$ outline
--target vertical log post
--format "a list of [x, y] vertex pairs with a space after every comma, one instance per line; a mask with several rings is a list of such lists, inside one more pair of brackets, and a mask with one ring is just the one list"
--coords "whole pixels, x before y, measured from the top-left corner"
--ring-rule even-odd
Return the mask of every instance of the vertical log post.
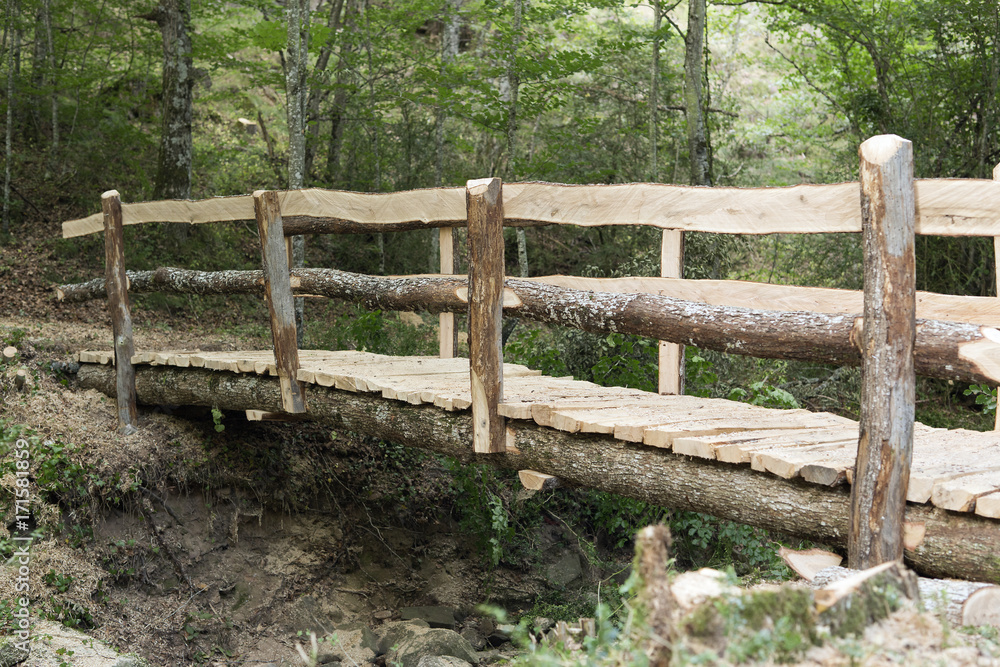
[[265, 295], [269, 310], [275, 360], [281, 390], [283, 409], [289, 413], [302, 413], [306, 411], [303, 385], [296, 379], [299, 366], [294, 307], [289, 268], [288, 256], [277, 192], [271, 191], [255, 191], [253, 197], [256, 217], [261, 244], [265, 286]]
[[[455, 354], [455, 324], [454, 313], [439, 313], [439, 358], [453, 358]], [[454, 274], [454, 236], [452, 227], [443, 227], [439, 229], [440, 273], [447, 275]]]
[[903, 523], [912, 452], [915, 398], [914, 348], [915, 334], [915, 257], [914, 252], [915, 208], [912, 143], [893, 135], [881, 135], [865, 141], [859, 150], [864, 253], [864, 319], [860, 430], [856, 469], [851, 494], [851, 524], [848, 539], [849, 568], [864, 569], [903, 557]]
[[472, 408], [474, 425], [474, 452], [479, 453], [501, 453], [506, 451], [504, 419], [498, 414], [498, 405], [503, 399], [502, 326], [502, 302], [505, 273], [504, 254], [502, 186], [500, 178], [468, 180], [466, 193], [468, 228], [469, 277], [469, 335]]
[[[678, 344], [659, 341], [659, 376], [658, 385], [660, 394], [681, 395], [684, 391], [683, 370], [684, 346]], [[661, 251], [661, 277], [676, 278], [683, 278], [683, 247], [684, 239], [682, 231], [674, 230], [664, 230], [662, 234]]]
[[[997, 287], [997, 298], [1000, 298], [1000, 236], [994, 238], [995, 260], [995, 271]], [[993, 181], [1000, 181], [1000, 163], [993, 168]], [[995, 430], [1000, 430], [1000, 408], [995, 413]]]
[[124, 253], [123, 224], [122, 208], [119, 193], [113, 189], [102, 194], [102, 208], [104, 220], [106, 272], [106, 287], [113, 328], [118, 418], [118, 431], [126, 436], [137, 431], [138, 422], [136, 400], [135, 372], [132, 360], [134, 353], [134, 343]]

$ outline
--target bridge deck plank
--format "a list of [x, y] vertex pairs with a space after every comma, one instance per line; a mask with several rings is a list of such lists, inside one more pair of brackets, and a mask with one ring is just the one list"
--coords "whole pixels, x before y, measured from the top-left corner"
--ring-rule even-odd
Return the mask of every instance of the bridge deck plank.
[[[623, 387], [605, 387], [568, 378], [547, 377], [522, 365], [504, 364], [505, 401], [498, 406], [500, 415], [570, 432], [607, 434], [623, 440], [672, 450], [678, 454], [749, 466], [763, 473], [828, 485], [851, 482], [857, 447], [858, 425], [852, 420], [827, 413], [771, 409], [722, 399], [661, 395]], [[367, 352], [301, 350], [297, 379], [302, 381], [354, 392], [377, 392], [387, 399], [432, 405], [448, 410], [466, 410], [471, 404], [468, 358], [390, 357]], [[908, 501], [1000, 519], [1000, 433], [937, 429], [918, 424], [914, 427], [914, 444]], [[159, 350], [135, 353], [132, 363], [215, 369], [241, 373], [276, 374], [272, 351]], [[81, 363], [114, 364], [110, 351], [83, 351], [77, 356]]]

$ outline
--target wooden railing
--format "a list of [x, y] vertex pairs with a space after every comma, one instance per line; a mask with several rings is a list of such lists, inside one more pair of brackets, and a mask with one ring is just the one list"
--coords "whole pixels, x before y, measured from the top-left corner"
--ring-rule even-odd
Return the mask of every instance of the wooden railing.
[[[913, 234], [1000, 237], [1000, 170], [995, 180], [913, 180], [909, 142], [893, 137], [876, 137], [862, 145], [862, 182], [766, 189], [696, 188], [649, 184], [577, 186], [531, 183], [500, 184], [499, 178], [468, 182], [467, 186], [385, 194], [365, 194], [317, 190], [272, 192], [191, 202], [153, 202], [121, 205], [117, 192], [104, 193], [103, 213], [63, 224], [66, 238], [106, 230], [106, 283], [60, 287], [66, 298], [88, 298], [106, 289], [114, 322], [121, 427], [135, 426], [129, 291], [264, 292], [267, 298], [284, 409], [292, 414], [306, 411], [307, 396], [298, 379], [292, 297], [297, 291], [355, 300], [380, 307], [441, 311], [440, 355], [453, 356], [450, 314], [468, 309], [475, 452], [504, 452], [504, 427], [496, 408], [503, 400], [501, 315], [505, 309], [516, 316], [592, 330], [640, 334], [670, 342], [661, 352], [660, 392], [680, 393], [680, 344], [693, 344], [746, 355], [863, 364], [865, 378], [856, 488], [864, 492], [855, 500], [857, 536], [851, 542], [876, 560], [893, 557], [901, 525], [885, 525], [901, 514], [897, 480], [908, 478], [913, 411], [912, 373], [1000, 384], [1000, 310], [997, 299], [915, 293], [913, 286]], [[746, 234], [864, 232], [866, 293], [721, 281], [687, 281], [680, 278], [684, 231]], [[588, 279], [558, 276], [522, 281], [504, 277], [502, 226], [554, 225], [647, 225], [663, 229], [660, 278]], [[130, 274], [126, 287], [122, 225], [156, 222], [199, 222], [256, 220], [261, 240], [264, 272], [227, 272], [226, 285], [213, 287], [211, 275], [169, 270]], [[376, 278], [315, 269], [289, 271], [285, 238], [297, 234], [405, 231], [440, 227], [442, 276], [409, 279]], [[469, 282], [452, 276], [451, 229], [468, 226]], [[887, 459], [900, 464], [888, 472], [879, 467]]]

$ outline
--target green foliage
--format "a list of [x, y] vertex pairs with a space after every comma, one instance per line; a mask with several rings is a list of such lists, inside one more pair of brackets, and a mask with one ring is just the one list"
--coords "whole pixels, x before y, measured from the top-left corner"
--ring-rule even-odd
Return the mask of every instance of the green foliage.
[[47, 585], [54, 588], [60, 593], [64, 593], [68, 592], [73, 580], [72, 576], [58, 573], [53, 570], [49, 570], [43, 577], [43, 579]]
[[972, 384], [964, 391], [964, 395], [969, 396], [974, 396], [976, 405], [981, 406], [983, 414], [992, 415], [996, 413], [997, 405], [997, 387], [991, 387], [985, 384]]
[[732, 566], [738, 574], [752, 581], [786, 579], [791, 576], [791, 572], [777, 554], [778, 544], [773, 541], [766, 531], [746, 525], [718, 519], [704, 514], [680, 511], [671, 513], [669, 524], [674, 540], [674, 552], [679, 563], [686, 568]]
[[795, 409], [800, 407], [794, 396], [785, 390], [768, 384], [762, 381], [757, 381], [749, 385], [748, 389], [735, 388], [730, 391], [728, 398], [735, 401], [739, 401], [770, 408]]
[[436, 348], [427, 328], [423, 328], [407, 323], [394, 314], [387, 314], [379, 310], [369, 311], [362, 306], [350, 305], [345, 307], [338, 304], [326, 306], [325, 316], [333, 320], [332, 326], [322, 327], [318, 324], [308, 327], [309, 346], [315, 349], [329, 349], [333, 350], [352, 349], [391, 355], [419, 355], [434, 354]]
[[218, 407], [212, 406], [211, 413], [215, 431], [220, 433], [225, 430], [225, 426], [222, 422], [224, 418], [224, 414]]
[[613, 353], [603, 355], [591, 370], [593, 381], [604, 386], [623, 386], [653, 392], [657, 391], [658, 366], [655, 360], [658, 349], [658, 343], [648, 338], [613, 333], [607, 335], [604, 341]]
[[541, 520], [537, 502], [531, 499], [520, 502], [514, 502], [514, 491], [517, 486], [516, 477], [485, 465], [463, 465], [452, 459], [445, 459], [452, 476], [452, 483], [456, 504], [453, 509], [463, 530], [475, 539], [478, 550], [485, 553], [493, 567], [503, 564], [521, 564], [530, 554], [524, 552], [531, 527]]
[[522, 364], [530, 368], [539, 370], [546, 375], [560, 377], [569, 375], [569, 369], [559, 349], [555, 346], [552, 334], [549, 330], [538, 327], [532, 327], [526, 322], [519, 325], [503, 348], [504, 362]]

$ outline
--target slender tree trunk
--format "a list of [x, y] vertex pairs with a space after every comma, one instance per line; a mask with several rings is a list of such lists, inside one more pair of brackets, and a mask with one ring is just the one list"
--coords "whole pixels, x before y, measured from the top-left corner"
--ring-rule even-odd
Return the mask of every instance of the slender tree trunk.
[[322, 77], [321, 84], [311, 87], [308, 91], [306, 110], [307, 135], [305, 145], [304, 172], [308, 178], [313, 172], [313, 167], [319, 135], [319, 111], [321, 103], [329, 95], [329, 75], [325, 73], [334, 49], [335, 40], [343, 15], [344, 0], [334, 0], [331, 4], [327, 24], [329, 31], [329, 37], [318, 55], [316, 64], [313, 70], [314, 77]]
[[336, 70], [333, 98], [330, 113], [331, 126], [325, 174], [329, 187], [336, 188], [341, 185], [342, 179], [340, 160], [344, 123], [344, 115], [348, 101], [347, 84], [349, 75], [348, 59], [355, 45], [349, 34], [355, 32], [357, 27], [355, 18], [358, 12], [358, 0], [346, 0], [343, 22], [344, 27]]
[[[308, 88], [307, 79], [310, 8], [309, 0], [288, 0], [286, 7], [287, 35], [286, 82], [286, 107], [289, 136], [288, 190], [304, 188], [306, 157], [306, 119]], [[304, 267], [305, 253], [305, 237], [300, 235], [292, 237], [292, 268]], [[302, 347], [304, 336], [304, 298], [295, 298], [295, 316], [298, 346]]]
[[157, 171], [153, 195], [155, 199], [190, 199], [192, 158], [193, 63], [190, 33], [190, 0], [163, 0], [154, 10], [142, 17], [157, 23], [161, 31], [163, 46], [163, 113]]
[[[507, 64], [508, 100], [508, 112], [506, 132], [508, 165], [507, 169], [509, 181], [516, 182], [518, 178], [516, 152], [516, 141], [519, 83], [519, 69], [517, 63], [517, 58], [521, 39], [523, 0], [513, 0], [514, 6], [513, 31], [512, 40]], [[521, 277], [528, 277], [529, 273], [526, 245], [526, 237], [524, 229], [519, 227], [516, 231], [518, 254], [518, 264]]]
[[658, 182], [658, 105], [659, 96], [658, 87], [660, 75], [660, 34], [662, 16], [660, 0], [653, 0], [653, 8], [654, 12], [651, 75], [649, 109], [650, 143], [651, 147], [650, 157], [649, 180], [653, 182]]
[[10, 226], [10, 194], [12, 173], [11, 166], [13, 156], [12, 145], [13, 113], [15, 85], [15, 52], [19, 50], [19, 34], [15, 26], [18, 11], [17, 0], [7, 0], [6, 6], [7, 12], [7, 33], [11, 39], [7, 54], [7, 106], [5, 136], [5, 173], [3, 194], [2, 233], [8, 233]]
[[[141, 17], [156, 23], [161, 31], [163, 48], [162, 85], [163, 110], [157, 169], [154, 184], [153, 199], [189, 199], [191, 192], [193, 93], [194, 74], [190, 30], [190, 0], [162, 0], [153, 10]], [[176, 240], [179, 246], [186, 242], [191, 225], [179, 223], [174, 226]]]
[[60, 142], [59, 131], [58, 88], [57, 73], [52, 35], [51, 9], [51, 0], [43, 0], [43, 19], [47, 46], [48, 60], [48, 68], [50, 73], [51, 99], [51, 147], [53, 154], [58, 151]]
[[[447, 0], [447, 10], [442, 37], [442, 47], [440, 73], [444, 77], [449, 65], [458, 55], [461, 22], [459, 14], [460, 0]], [[443, 175], [445, 144], [445, 127], [446, 113], [439, 100], [435, 115], [435, 148], [436, 152], [434, 186], [439, 188], [443, 183]], [[437, 272], [440, 264], [440, 237], [437, 230], [430, 230], [431, 245], [430, 272]]]
[[703, 94], [704, 46], [704, 37], [707, 17], [706, 0], [690, 0], [685, 49], [685, 97], [688, 143], [690, 159], [690, 184], [695, 185], [712, 185]]
[[[381, 121], [376, 101], [374, 83], [375, 79], [373, 49], [370, 18], [370, 7], [366, 4], [364, 8], [365, 45], [368, 73], [367, 71], [369, 102], [368, 100], [369, 111], [372, 115], [372, 145], [375, 173], [374, 192], [382, 192], [382, 180], [380, 134]], [[379, 261], [379, 274], [385, 274], [385, 239], [384, 234], [380, 232], [376, 236]]]

